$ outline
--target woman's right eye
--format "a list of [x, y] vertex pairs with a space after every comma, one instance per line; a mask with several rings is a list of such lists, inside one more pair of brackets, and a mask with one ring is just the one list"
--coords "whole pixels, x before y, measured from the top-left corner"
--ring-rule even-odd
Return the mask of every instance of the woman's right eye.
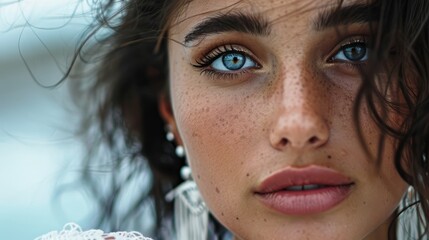
[[257, 65], [250, 57], [243, 53], [234, 51], [230, 51], [232, 52], [226, 52], [222, 54], [216, 58], [214, 60], [210, 65], [211, 69], [217, 71], [224, 72], [231, 72], [252, 68], [257, 66]]
[[196, 64], [191, 64], [196, 68], [200, 69], [201, 73], [208, 74], [213, 76], [224, 77], [235, 77], [240, 74], [245, 73], [250, 69], [257, 69], [261, 67], [251, 54], [247, 49], [237, 45], [226, 45], [217, 48], [205, 55], [200, 59], [196, 61]]

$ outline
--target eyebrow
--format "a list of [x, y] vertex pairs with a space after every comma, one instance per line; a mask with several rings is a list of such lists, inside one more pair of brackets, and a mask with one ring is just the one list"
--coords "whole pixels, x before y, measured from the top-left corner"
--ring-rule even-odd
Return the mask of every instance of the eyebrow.
[[327, 28], [342, 25], [346, 25], [356, 23], [364, 23], [375, 22], [380, 20], [380, 6], [374, 3], [370, 4], [354, 4], [342, 7], [334, 8], [322, 12], [314, 19], [313, 24], [314, 28], [319, 31], [323, 30]]
[[[269, 22], [260, 15], [251, 14], [247, 14], [239, 12], [229, 12], [207, 18], [193, 28], [185, 37], [184, 44], [203, 38], [209, 35], [217, 34], [225, 32], [238, 32], [256, 35], [265, 36], [269, 35], [271, 31], [271, 26]], [[317, 16], [313, 22], [314, 28], [318, 31], [320, 31], [330, 27], [355, 23], [366, 23], [375, 21], [379, 21], [380, 15], [380, 7], [375, 4], [354, 4], [346, 6], [341, 6], [323, 11]]]
[[184, 44], [188, 43], [205, 37], [209, 35], [216, 34], [224, 32], [238, 32], [251, 34], [255, 35], [266, 36], [271, 32], [271, 27], [268, 21], [260, 15], [240, 13], [241, 12], [229, 12], [210, 17], [204, 20], [192, 29], [185, 37]]

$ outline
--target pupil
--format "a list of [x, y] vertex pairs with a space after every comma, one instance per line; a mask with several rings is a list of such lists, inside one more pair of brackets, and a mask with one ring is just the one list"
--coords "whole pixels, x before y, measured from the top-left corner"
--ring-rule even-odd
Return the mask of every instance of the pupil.
[[225, 67], [229, 70], [238, 70], [244, 66], [245, 62], [245, 57], [240, 53], [231, 53], [224, 55], [222, 60]]
[[346, 58], [352, 61], [359, 61], [365, 57], [366, 53], [366, 48], [365, 44], [361, 43], [356, 43], [351, 46], [344, 48], [344, 54]]

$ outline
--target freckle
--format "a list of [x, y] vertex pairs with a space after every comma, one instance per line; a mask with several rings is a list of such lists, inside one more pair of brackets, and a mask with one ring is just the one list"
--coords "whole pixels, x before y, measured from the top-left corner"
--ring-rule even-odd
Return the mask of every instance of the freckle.
[[327, 156], [329, 160], [330, 159], [333, 157], [330, 155]]
[[198, 173], [197, 178], [200, 179], [200, 175]]
[[220, 191], [218, 188], [219, 187], [216, 187], [216, 191], [219, 195]]
[[264, 218], [264, 222], [267, 222], [267, 220], [268, 219]]
[[366, 205], [366, 201], [363, 201], [363, 204]]
[[245, 163], [243, 161], [239, 164], [243, 165]]
[[248, 173], [245, 175], [248, 177], [251, 175]]
[[236, 217], [236, 220], [239, 220], [239, 217]]
[[225, 213], [221, 212], [221, 215], [224, 216], [224, 214]]

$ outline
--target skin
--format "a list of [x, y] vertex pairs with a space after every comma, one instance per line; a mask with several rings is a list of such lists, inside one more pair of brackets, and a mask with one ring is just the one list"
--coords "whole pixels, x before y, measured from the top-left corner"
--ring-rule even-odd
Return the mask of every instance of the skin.
[[[207, 205], [216, 218], [233, 233], [236, 239], [329, 239], [374, 240], [387, 239], [387, 230], [395, 210], [407, 186], [395, 170], [392, 158], [393, 141], [388, 139], [379, 169], [372, 157], [366, 154], [357, 136], [352, 114], [353, 100], [361, 82], [359, 71], [349, 63], [342, 61], [327, 61], [339, 51], [342, 42], [369, 33], [365, 24], [356, 24], [317, 31], [312, 26], [312, 21], [322, 9], [330, 8], [335, 1], [250, 0], [235, 4], [235, 0], [211, 1], [196, 0], [192, 2], [178, 18], [169, 32], [169, 37], [174, 40], [169, 42], [169, 57], [171, 105], [165, 100], [161, 101], [161, 113], [172, 128], [178, 143], [185, 146], [187, 157], [195, 180]], [[286, 167], [305, 167], [311, 165], [330, 167], [352, 179], [355, 184], [347, 198], [335, 207], [321, 213], [298, 216], [286, 215], [268, 208], [259, 201], [254, 193], [256, 187], [271, 174]], [[179, 44], [188, 32], [205, 18], [229, 10], [258, 13], [272, 23], [272, 29], [268, 37], [234, 32], [213, 34], [190, 46]], [[214, 47], [233, 43], [244, 48], [262, 66], [257, 69], [248, 69], [230, 78], [204, 74], [191, 65]], [[372, 156], [376, 155], [379, 132], [363, 106], [361, 117], [364, 140]], [[391, 114], [387, 118], [397, 120], [397, 116]], [[344, 6], [352, 2], [345, 1]]]

